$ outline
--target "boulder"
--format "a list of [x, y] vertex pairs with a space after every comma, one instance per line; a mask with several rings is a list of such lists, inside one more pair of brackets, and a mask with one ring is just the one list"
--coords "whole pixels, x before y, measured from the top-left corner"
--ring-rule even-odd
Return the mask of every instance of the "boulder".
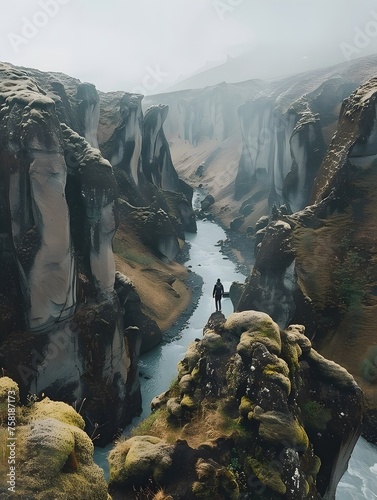
[[[169, 398], [160, 398], [158, 408], [142, 425], [143, 434], [118, 444], [110, 456], [112, 471], [111, 492], [126, 494], [136, 488], [140, 494], [155, 494], [162, 486], [164, 494], [176, 498], [198, 499], [203, 498], [234, 499], [258, 496], [262, 500], [291, 498], [333, 498], [337, 484], [345, 470], [353, 447], [360, 434], [362, 414], [362, 394], [354, 379], [340, 367], [318, 355], [305, 335], [304, 325], [293, 324], [283, 332], [267, 314], [256, 311], [245, 311], [231, 315], [218, 322], [213, 314], [204, 329], [203, 338], [191, 344], [184, 359], [179, 364], [178, 380], [169, 388]], [[126, 457], [137, 445], [131, 461]]]
[[[81, 500], [108, 500], [107, 484], [102, 470], [93, 462], [94, 445], [92, 441], [83, 430], [85, 423], [83, 419], [72, 407], [61, 402], [52, 401], [47, 398], [40, 401], [33, 401], [29, 407], [22, 407], [17, 404], [16, 451], [17, 460], [16, 465], [16, 483], [15, 492], [10, 493], [13, 499], [20, 500], [31, 498], [38, 500], [59, 499], [63, 500], [67, 498]], [[17, 384], [4, 376], [0, 381], [0, 387], [5, 388], [10, 391], [18, 391]], [[5, 482], [1, 481], [0, 490], [0, 498], [5, 500], [10, 494]], [[8, 392], [0, 391], [0, 407], [8, 402]], [[9, 464], [7, 468], [1, 468], [5, 471], [9, 469]], [[0, 427], [1, 432], [5, 427]]]
[[245, 218], [244, 214], [233, 219], [230, 223], [230, 230], [235, 231], [237, 231], [243, 224], [245, 220]]
[[212, 205], [215, 203], [215, 200], [213, 196], [209, 194], [201, 201], [201, 208], [203, 212], [207, 211], [210, 207]]

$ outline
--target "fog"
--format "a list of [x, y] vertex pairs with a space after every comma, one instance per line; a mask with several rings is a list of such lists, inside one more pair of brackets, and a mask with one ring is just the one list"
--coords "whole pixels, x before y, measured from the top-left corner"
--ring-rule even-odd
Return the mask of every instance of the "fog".
[[367, 0], [257, 0], [19, 0], [3, 1], [4, 9], [1, 21], [1, 60], [17, 65], [67, 73], [84, 81], [92, 81], [101, 91], [120, 90], [138, 91], [147, 94], [173, 89], [214, 84], [220, 81], [237, 81], [253, 78], [272, 78], [338, 63], [377, 52], [377, 6], [375, 1]]

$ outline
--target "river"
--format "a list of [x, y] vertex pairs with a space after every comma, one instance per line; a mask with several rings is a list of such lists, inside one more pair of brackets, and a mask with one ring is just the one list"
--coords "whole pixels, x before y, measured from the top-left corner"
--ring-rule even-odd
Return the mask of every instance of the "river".
[[[243, 281], [245, 277], [237, 270], [235, 264], [224, 256], [217, 245], [218, 241], [226, 239], [226, 235], [223, 229], [212, 221], [197, 221], [198, 230], [196, 234], [187, 234], [186, 238], [190, 246], [190, 258], [186, 265], [194, 272], [200, 275], [203, 279], [203, 289], [198, 305], [187, 324], [176, 339], [168, 343], [162, 344], [151, 351], [141, 356], [139, 363], [141, 374], [141, 387], [143, 402], [143, 411], [140, 417], [134, 420], [131, 426], [126, 429], [126, 433], [143, 418], [150, 414], [150, 401], [157, 395], [168, 389], [172, 381], [177, 375], [177, 363], [183, 358], [188, 345], [191, 341], [202, 336], [203, 328], [211, 314], [215, 309], [212, 291], [216, 279], [220, 277], [226, 292], [233, 281]], [[360, 438], [355, 448], [349, 464], [349, 468], [338, 487], [336, 500], [377, 500], [377, 447], [372, 445]], [[103, 468], [108, 479], [108, 469], [106, 457], [111, 447], [101, 449], [95, 448], [95, 462]], [[222, 305], [222, 313], [227, 316], [234, 311], [229, 298], [224, 298]]]

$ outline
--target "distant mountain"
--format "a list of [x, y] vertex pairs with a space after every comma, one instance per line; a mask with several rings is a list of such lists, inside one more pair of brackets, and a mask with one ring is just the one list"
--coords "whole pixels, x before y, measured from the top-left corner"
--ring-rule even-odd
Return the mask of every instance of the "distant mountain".
[[167, 88], [163, 92], [169, 92], [181, 90], [200, 88], [218, 84], [222, 82], [233, 83], [253, 79], [273, 79], [308, 71], [339, 63], [344, 62], [344, 56], [337, 44], [322, 51], [317, 49], [309, 52], [298, 46], [293, 50], [282, 42], [277, 53], [276, 46], [258, 46], [236, 57], [228, 56], [227, 60], [213, 67], [213, 62], [205, 69]]

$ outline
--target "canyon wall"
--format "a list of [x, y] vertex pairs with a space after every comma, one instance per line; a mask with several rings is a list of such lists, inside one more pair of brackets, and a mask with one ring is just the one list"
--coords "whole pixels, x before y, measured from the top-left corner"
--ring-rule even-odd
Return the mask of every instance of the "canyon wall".
[[365, 396], [364, 436], [376, 443], [375, 425], [377, 413], [376, 400], [376, 338], [373, 325], [376, 312], [375, 290], [376, 286], [376, 238], [374, 229], [376, 220], [375, 171], [377, 152], [375, 143], [376, 123], [377, 82], [375, 78], [360, 87], [343, 102], [337, 129], [315, 180], [311, 204], [291, 216], [276, 209], [256, 234], [256, 263], [237, 306], [238, 311], [255, 307], [269, 313], [282, 325], [306, 319], [307, 333], [321, 353], [346, 367], [355, 377]]
[[[139, 352], [153, 347], [163, 338], [158, 324], [149, 315], [137, 292], [138, 276], [133, 277], [134, 283], [121, 273], [115, 274], [113, 238], [121, 221], [121, 234], [130, 238], [122, 243], [130, 256], [134, 243], [140, 258], [148, 251], [148, 268], [158, 265], [161, 275], [167, 274], [170, 285], [160, 296], [175, 294], [170, 306], [178, 313], [190, 298], [186, 287], [168, 272], [175, 267], [171, 263], [184, 245], [184, 230], [197, 230], [191, 204], [192, 190], [179, 179], [170, 157], [169, 148], [162, 127], [167, 111], [166, 107], [152, 109], [144, 118], [141, 108], [141, 96], [124, 93], [99, 94], [94, 86], [59, 73], [48, 73], [2, 64], [0, 70], [1, 141], [0, 145], [1, 209], [1, 284], [0, 296], [1, 322], [0, 363], [6, 373], [18, 382], [23, 403], [29, 394], [40, 394], [81, 406], [89, 434], [95, 434], [98, 443], [108, 442], [141, 408], [137, 363]], [[150, 279], [148, 285], [144, 279], [142, 286], [153, 289], [155, 279]], [[184, 301], [175, 288], [183, 292]]]
[[191, 90], [162, 94], [146, 98], [148, 104], [162, 103], [169, 104], [170, 112], [165, 125], [165, 130], [171, 149], [173, 161], [180, 175], [194, 186], [200, 185], [216, 199], [211, 211], [228, 227], [237, 216], [243, 218], [239, 230], [244, 233], [248, 227], [254, 227], [260, 216], [269, 214], [273, 206], [286, 205], [289, 211], [295, 212], [302, 209], [310, 202], [313, 183], [335, 131], [342, 101], [360, 85], [375, 75], [377, 56], [369, 56], [352, 62], [266, 82], [255, 80], [234, 84], [223, 84], [198, 90]]

